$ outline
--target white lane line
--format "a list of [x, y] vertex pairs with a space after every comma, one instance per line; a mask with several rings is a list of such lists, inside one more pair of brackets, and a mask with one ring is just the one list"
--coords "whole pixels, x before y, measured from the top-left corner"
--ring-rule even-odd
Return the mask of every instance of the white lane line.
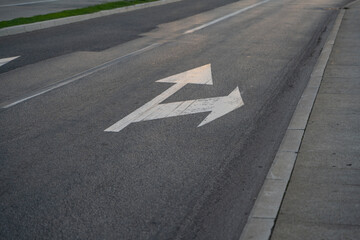
[[144, 52], [152, 49], [160, 45], [160, 43], [155, 43], [146, 47], [130, 53], [120, 57], [114, 59], [105, 63], [87, 70], [82, 72], [62, 81], [62, 82], [56, 84], [35, 92], [26, 97], [13, 101], [7, 102], [0, 104], [0, 107], [4, 109], [9, 108], [33, 98], [51, 91], [83, 78], [104, 69], [117, 63], [125, 58], [137, 55]]
[[265, 0], [263, 1], [262, 1], [244, 8], [241, 9], [237, 11], [219, 18], [211, 21], [195, 28], [188, 30], [185, 32], [183, 33], [186, 34], [193, 33], [197, 31], [212, 25], [222, 21], [239, 14], [256, 7], [261, 5], [270, 1], [271, 0]]
[[37, 1], [29, 2], [20, 3], [12, 4], [0, 5], [0, 7], [6, 7], [17, 6], [28, 5], [40, 3], [51, 2], [58, 1], [56, 0], [45, 0], [41, 1]]

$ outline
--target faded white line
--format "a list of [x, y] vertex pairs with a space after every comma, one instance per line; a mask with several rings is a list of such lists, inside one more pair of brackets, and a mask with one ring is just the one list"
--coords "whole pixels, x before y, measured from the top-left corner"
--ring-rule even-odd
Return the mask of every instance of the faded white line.
[[50, 2], [59, 1], [57, 0], [45, 0], [41, 1], [37, 1], [29, 2], [20, 3], [12, 4], [0, 5], [0, 7], [6, 7], [17, 6], [28, 5], [40, 3]]
[[265, 3], [271, 1], [269, 0], [265, 0], [260, 2], [249, 6], [241, 9], [237, 11], [219, 18], [209, 22], [197, 27], [186, 31], [186, 32], [183, 33], [186, 34], [192, 33], [207, 27], [222, 21], [239, 14], [256, 7], [261, 5]]
[[110, 61], [82, 72], [71, 77], [59, 83], [45, 88], [41, 90], [35, 92], [26, 97], [24, 97], [18, 100], [7, 102], [0, 104], [1, 108], [5, 109], [8, 108], [12, 107], [18, 104], [51, 91], [83, 78], [104, 69], [117, 63], [125, 58], [139, 54], [152, 49], [160, 45], [160, 43], [155, 43], [146, 47], [130, 53], [126, 55], [116, 58]]

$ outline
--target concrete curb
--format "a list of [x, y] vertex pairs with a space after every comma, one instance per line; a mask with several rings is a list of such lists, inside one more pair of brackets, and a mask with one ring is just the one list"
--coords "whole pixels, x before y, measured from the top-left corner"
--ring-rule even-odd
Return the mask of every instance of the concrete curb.
[[248, 240], [252, 239], [261, 240], [266, 240], [270, 239], [273, 228], [293, 169], [295, 164], [298, 153], [300, 147], [307, 123], [315, 101], [323, 76], [330, 55], [345, 12], [343, 8], [339, 14], [332, 30], [322, 50], [318, 60], [314, 68], [307, 86], [302, 95], [298, 103], [287, 130], [263, 185], [262, 187], [242, 233], [240, 240]]
[[140, 4], [115, 9], [102, 11], [90, 14], [76, 16], [45, 21], [35, 23], [16, 26], [0, 29], [0, 37], [5, 36], [13, 35], [21, 33], [33, 31], [58, 26], [83, 21], [95, 18], [106, 16], [119, 13], [123, 13], [132, 11], [146, 8], [156, 6], [182, 1], [183, 0], [159, 0], [159, 1]]

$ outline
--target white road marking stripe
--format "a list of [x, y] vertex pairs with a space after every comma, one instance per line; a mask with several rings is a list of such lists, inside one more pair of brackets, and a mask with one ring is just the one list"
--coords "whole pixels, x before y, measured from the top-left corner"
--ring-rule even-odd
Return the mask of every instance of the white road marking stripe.
[[17, 6], [28, 5], [40, 3], [51, 2], [58, 1], [56, 0], [45, 0], [41, 1], [37, 1], [29, 2], [20, 3], [12, 4], [0, 5], [0, 7], [6, 7]]
[[260, 2], [249, 6], [232, 13], [224, 16], [197, 27], [186, 31], [186, 32], [183, 33], [186, 34], [192, 33], [207, 27], [222, 21], [239, 14], [256, 7], [270, 1], [271, 0], [265, 0]]
[[104, 69], [117, 63], [125, 58], [132, 56], [134, 56], [141, 53], [154, 48], [160, 45], [159, 43], [155, 43], [150, 45], [146, 47], [125, 55], [117, 58], [105, 63], [75, 75], [57, 84], [48, 87], [34, 93], [28, 96], [15, 101], [9, 103], [7, 102], [0, 104], [1, 108], [6, 109], [33, 98], [61, 87], [90, 75]]

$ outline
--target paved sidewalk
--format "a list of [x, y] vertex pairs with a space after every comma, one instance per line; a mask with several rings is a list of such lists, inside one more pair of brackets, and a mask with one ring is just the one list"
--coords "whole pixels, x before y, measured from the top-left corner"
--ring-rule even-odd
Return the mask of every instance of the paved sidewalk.
[[288, 187], [277, 219], [271, 239], [275, 240], [332, 239], [360, 239], [360, 0], [349, 7], [345, 14], [331, 55], [324, 75], [318, 95], [307, 126], [304, 137]]

